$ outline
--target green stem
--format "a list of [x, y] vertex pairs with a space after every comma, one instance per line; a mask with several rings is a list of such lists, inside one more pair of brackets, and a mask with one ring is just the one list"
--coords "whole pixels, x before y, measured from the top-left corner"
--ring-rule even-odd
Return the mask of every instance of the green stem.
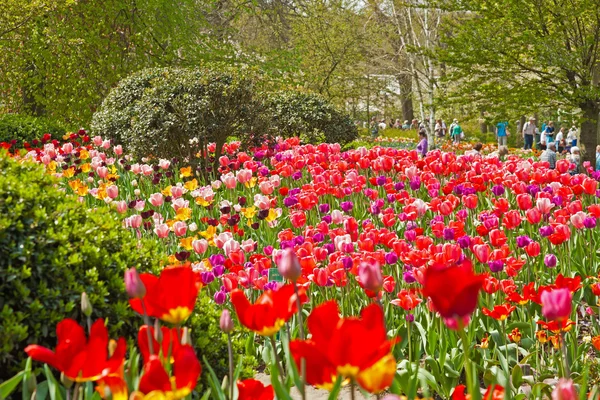
[[228, 331], [227, 335], [228, 339], [228, 348], [229, 366], [229, 370], [230, 392], [230, 400], [233, 400], [234, 396], [234, 376], [233, 357], [232, 344], [231, 335]]
[[[295, 281], [293, 283], [296, 296], [297, 313], [298, 319], [300, 339], [304, 340], [305, 336], [304, 331], [304, 327], [302, 311], [299, 292], [298, 287]], [[306, 362], [303, 357], [301, 360], [301, 366], [300, 387], [298, 388], [301, 394], [302, 400], [306, 400], [306, 386], [304, 381], [306, 374]], [[292, 336], [288, 335], [288, 341], [291, 341], [291, 337]]]
[[276, 343], [274, 337], [275, 336], [271, 336], [269, 337], [272, 348], [274, 355], [275, 361], [280, 373], [282, 383], [285, 387], [285, 376], [283, 368], [280, 361], [278, 353], [277, 354]]
[[471, 368], [470, 360], [469, 355], [469, 348], [467, 336], [461, 322], [459, 326], [458, 332], [461, 339], [464, 355], [464, 366], [466, 375], [468, 392], [471, 396], [471, 400], [480, 400], [481, 394], [479, 389], [479, 385], [473, 380], [473, 372]]
[[568, 361], [568, 355], [566, 345], [565, 331], [561, 331], [561, 350], [563, 365], [564, 371], [564, 375], [563, 377], [568, 379], [570, 376], [570, 369]]
[[355, 400], [355, 383], [353, 379], [351, 382], [350, 388], [351, 394], [351, 400]]
[[412, 352], [411, 333], [411, 324], [407, 319], [407, 326], [408, 352], [409, 352], [408, 359], [410, 363], [412, 360]]
[[143, 317], [147, 328], [146, 330], [150, 355], [154, 355], [153, 343], [153, 339], [150, 331], [150, 327], [151, 327], [147, 311], [145, 305], [144, 300], [142, 299], [140, 300], [143, 313]]

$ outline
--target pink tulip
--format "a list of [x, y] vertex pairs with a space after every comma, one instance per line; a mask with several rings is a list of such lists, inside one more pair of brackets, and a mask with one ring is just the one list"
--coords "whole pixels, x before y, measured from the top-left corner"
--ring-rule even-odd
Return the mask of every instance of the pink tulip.
[[569, 289], [565, 288], [560, 289], [555, 289], [551, 291], [544, 291], [541, 295], [542, 309], [542, 313], [546, 319], [553, 321], [555, 320], [560, 321], [568, 319], [572, 310], [572, 295]]
[[583, 211], [580, 211], [576, 213], [572, 215], [571, 214], [570, 221], [571, 223], [574, 227], [578, 229], [582, 229], [584, 226], [584, 221], [587, 216]]
[[175, 211], [179, 210], [181, 208], [185, 208], [189, 207], [189, 201], [185, 200], [182, 198], [178, 198], [172, 201], [172, 206]]
[[233, 236], [231, 232], [222, 232], [214, 238], [214, 242], [217, 247], [222, 249], [226, 242], [230, 241], [229, 240], [233, 239]]
[[122, 155], [123, 151], [123, 149], [121, 145], [118, 145], [113, 148], [114, 153], [118, 156]]
[[124, 201], [119, 201], [114, 203], [116, 208], [117, 212], [122, 214], [126, 212], [128, 207], [127, 203]]
[[296, 254], [293, 249], [289, 248], [284, 250], [278, 263], [277, 266], [279, 273], [285, 278], [291, 281], [295, 281], [301, 276], [302, 272], [299, 260]]
[[165, 170], [169, 168], [170, 166], [170, 161], [165, 159], [160, 159], [158, 165], [161, 169]]
[[241, 246], [240, 245], [237, 241], [233, 239], [230, 239], [224, 243], [223, 246], [223, 251], [224, 253], [228, 258], [231, 253], [236, 252], [241, 250]]
[[208, 242], [204, 239], [200, 239], [192, 241], [192, 247], [194, 251], [198, 254], [204, 254], [208, 248]]
[[169, 234], [170, 230], [169, 226], [166, 224], [162, 223], [155, 226], [154, 231], [158, 238], [167, 238]]
[[548, 214], [554, 206], [554, 205], [549, 198], [538, 198], [536, 201], [536, 206], [540, 212], [544, 215]]
[[234, 327], [233, 321], [231, 316], [229, 310], [225, 309], [222, 312], [220, 319], [220, 329], [225, 333], [229, 333], [233, 331]]
[[149, 202], [155, 207], [159, 207], [163, 204], [164, 200], [164, 195], [163, 197], [162, 193], [152, 193], [149, 198]]
[[141, 215], [136, 214], [129, 217], [130, 218], [125, 219], [126, 225], [126, 227], [129, 227], [134, 229], [138, 229], [141, 225], [143, 221]]
[[150, 166], [146, 164], [145, 164], [141, 166], [141, 171], [143, 175], [148, 176], [153, 175], [154, 171], [153, 167]]
[[230, 161], [228, 157], [226, 156], [221, 156], [219, 159], [219, 164], [222, 166], [227, 167], [229, 165]]
[[108, 140], [104, 140], [101, 145], [102, 148], [105, 149], [109, 149], [110, 147], [110, 141]]
[[64, 154], [71, 154], [71, 153], [73, 150], [73, 144], [71, 143], [65, 143], [64, 145], [63, 143], [62, 149]]
[[180, 237], [185, 235], [187, 231], [187, 226], [185, 222], [183, 221], [178, 221], [173, 224], [173, 230], [176, 236]]
[[142, 169], [142, 167], [138, 164], [136, 163], [131, 165], [131, 172], [136, 175], [139, 175], [141, 173]]
[[266, 196], [258, 194], [254, 196], [254, 203], [256, 207], [262, 210], [265, 210], [270, 208], [271, 204], [270, 199]]
[[137, 200], [135, 204], [134, 209], [141, 212], [142, 211], [144, 210], [145, 206], [145, 201], [143, 200]]
[[143, 298], [146, 293], [146, 288], [137, 271], [134, 267], [133, 267], [125, 271], [124, 281], [127, 294], [132, 298]]
[[105, 167], [101, 167], [103, 166], [99, 167], [98, 167], [96, 171], [99, 177], [103, 179], [108, 175], [108, 169]]
[[103, 140], [101, 136], [95, 136], [92, 140], [95, 146], [101, 146], [103, 142]]
[[253, 252], [256, 246], [256, 242], [251, 239], [246, 239], [248, 240], [244, 240], [241, 244], [241, 247], [244, 252], [249, 253]]
[[341, 211], [339, 210], [334, 210], [331, 212], [332, 222], [332, 223], [337, 224], [341, 224], [343, 221], [343, 215]]
[[359, 267], [358, 276], [360, 282], [365, 289], [378, 293], [383, 286], [383, 278], [380, 266], [376, 263], [372, 263], [362, 262]]
[[236, 177], [238, 181], [242, 184], [243, 184], [250, 181], [252, 177], [252, 171], [248, 169], [242, 169], [237, 172]]
[[576, 400], [580, 397], [577, 395], [577, 391], [572, 380], [571, 379], [561, 378], [552, 393], [552, 400]]
[[274, 188], [271, 182], [269, 181], [263, 181], [259, 184], [259, 188], [263, 194], [268, 195], [272, 194], [274, 189]]
[[172, 186], [171, 189], [171, 194], [174, 200], [182, 196], [184, 192], [184, 188], [180, 186]]
[[114, 199], [119, 196], [118, 195], [119, 191], [117, 186], [115, 185], [111, 185], [106, 188], [106, 192], [109, 198]]
[[474, 245], [473, 248], [473, 252], [480, 263], [484, 263], [488, 261], [489, 257], [491, 251], [489, 245], [485, 244], [480, 244], [478, 245]]
[[237, 185], [237, 181], [233, 173], [230, 172], [226, 174], [221, 176], [221, 181], [225, 184], [226, 188], [230, 189], [234, 189]]

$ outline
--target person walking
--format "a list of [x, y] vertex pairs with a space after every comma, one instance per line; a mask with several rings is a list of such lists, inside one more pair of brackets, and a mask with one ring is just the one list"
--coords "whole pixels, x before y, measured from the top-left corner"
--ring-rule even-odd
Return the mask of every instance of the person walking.
[[577, 145], [577, 129], [575, 125], [573, 125], [571, 129], [569, 131], [567, 135], [567, 145], [569, 148]]
[[561, 154], [565, 148], [565, 141], [564, 134], [565, 128], [561, 127], [559, 131], [557, 132], [554, 143], [555, 142], [558, 153]]
[[458, 122], [455, 118], [454, 122], [454, 126], [452, 127], [451, 134], [453, 141], [454, 144], [459, 144], [461, 139], [464, 135], [464, 133], [461, 127]]
[[533, 116], [529, 118], [529, 121], [524, 124], [522, 133], [524, 140], [524, 149], [527, 150], [531, 150], [533, 145], [533, 142], [536, 131], [535, 119]]
[[507, 146], [507, 136], [509, 135], [508, 126], [508, 122], [506, 121], [500, 121], [496, 126], [496, 134], [498, 143], [498, 147], [503, 146]]
[[423, 157], [425, 157], [427, 153], [428, 149], [427, 133], [423, 130], [422, 129], [419, 133], [420, 142], [418, 144], [416, 149], [419, 155]]
[[543, 131], [542, 133], [545, 137], [545, 142], [548, 147], [549, 143], [554, 142], [554, 137], [555, 131], [554, 122], [550, 121], [546, 126]]

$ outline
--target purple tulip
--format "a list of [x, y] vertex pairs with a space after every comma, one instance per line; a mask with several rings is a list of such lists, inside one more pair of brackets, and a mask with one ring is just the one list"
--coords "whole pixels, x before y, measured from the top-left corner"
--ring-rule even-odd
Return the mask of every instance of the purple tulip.
[[410, 241], [414, 241], [416, 239], [417, 235], [416, 231], [414, 230], [409, 230], [404, 232], [404, 236], [406, 240]]
[[209, 255], [208, 261], [209, 259], [210, 264], [214, 267], [218, 265], [223, 265], [225, 261], [225, 258], [223, 254], [215, 254], [210, 256]]
[[503, 195], [505, 192], [505, 188], [501, 185], [496, 185], [491, 188], [493, 189], [491, 189], [494, 194], [494, 195], [499, 196]]
[[383, 186], [386, 182], [386, 177], [382, 175], [376, 178], [376, 182], [377, 186]]
[[398, 182], [394, 184], [394, 186], [395, 190], [399, 191], [404, 189], [405, 188], [405, 184], [402, 182]]
[[215, 277], [213, 273], [210, 271], [206, 271], [208, 272], [202, 272], [201, 275], [202, 284], [207, 285], [214, 281]]
[[395, 201], [395, 196], [392, 194], [388, 194], [387, 193], [386, 198], [389, 204], [390, 203], [394, 203]]
[[319, 212], [325, 214], [329, 212], [330, 210], [330, 205], [326, 203], [319, 205]]
[[497, 273], [495, 272], [500, 272], [503, 270], [504, 266], [504, 262], [501, 260], [494, 260], [488, 262], [488, 265], [491, 271], [492, 272]]
[[220, 305], [224, 304], [227, 298], [227, 296], [225, 292], [221, 291], [217, 291], [214, 296], [214, 300], [216, 304]]
[[325, 223], [330, 224], [332, 222], [332, 218], [331, 215], [325, 215], [322, 217], [322, 221], [327, 222]]
[[317, 232], [314, 236], [313, 234], [313, 241], [317, 243], [319, 243], [323, 241], [324, 240], [324, 236], [321, 232]]
[[410, 271], [405, 271], [403, 274], [403, 278], [406, 283], [410, 284], [416, 282], [416, 280], [412, 272]]
[[520, 248], [524, 248], [525, 247], [530, 243], [531, 243], [531, 239], [527, 236], [523, 235], [524, 236], [518, 236], [516, 239], [517, 246]]
[[390, 265], [396, 264], [398, 260], [398, 255], [394, 252], [393, 251], [385, 254], [385, 259], [387, 264]]
[[302, 172], [300, 171], [296, 171], [296, 172], [292, 174], [292, 177], [294, 180], [298, 180], [302, 178]]
[[414, 322], [414, 320], [415, 318], [413, 314], [407, 314], [405, 317], [406, 321], [410, 323]]
[[223, 265], [218, 265], [214, 267], [213, 267], [212, 271], [213, 273], [216, 277], [220, 277], [224, 273], [224, 269], [225, 269]]
[[348, 270], [352, 268], [353, 266], [353, 261], [351, 257], [345, 257], [343, 258], [342, 259], [342, 263], [345, 270]]
[[557, 257], [553, 254], [548, 254], [544, 256], [544, 264], [549, 268], [554, 268], [557, 264]]
[[324, 245], [323, 244], [323, 248], [329, 253], [327, 254], [331, 254], [335, 252], [335, 247], [333, 243], [328, 243]]
[[264, 286], [264, 290], [268, 290], [277, 291], [277, 290], [279, 287], [277, 282], [275, 281], [269, 281], [271, 282], [267, 282]]
[[553, 234], [554, 233], [554, 229], [550, 226], [543, 226], [539, 228], [539, 232], [542, 237], [547, 237]]
[[583, 220], [583, 224], [586, 228], [591, 229], [595, 228], [597, 224], [597, 222], [595, 218], [591, 217], [587, 217]]
[[421, 182], [419, 178], [418, 177], [414, 177], [416, 178], [411, 179], [410, 184], [410, 188], [414, 191], [419, 190], [421, 185]]
[[454, 240], [455, 236], [454, 229], [452, 228], [444, 228], [443, 231], [443, 239], [449, 241]]
[[467, 235], [463, 236], [462, 236], [457, 239], [457, 242], [461, 248], [468, 248], [470, 245], [471, 241], [469, 236]]
[[297, 204], [298, 203], [298, 199], [295, 197], [287, 197], [285, 198], [284, 198], [283, 202], [286, 207], [291, 207]]
[[345, 201], [340, 204], [340, 206], [344, 212], [350, 212], [353, 208], [353, 203], [350, 201]]

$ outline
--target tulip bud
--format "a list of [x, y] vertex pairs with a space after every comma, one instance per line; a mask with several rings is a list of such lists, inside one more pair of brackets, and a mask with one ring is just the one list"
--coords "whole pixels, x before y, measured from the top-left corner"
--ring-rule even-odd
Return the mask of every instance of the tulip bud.
[[154, 325], [154, 338], [158, 343], [162, 343], [163, 339], [163, 336], [160, 324], [160, 320], [156, 319]]
[[579, 398], [577, 391], [572, 380], [564, 378], [561, 378], [552, 393], [552, 400], [575, 400]]
[[557, 257], [553, 254], [546, 254], [544, 258], [544, 263], [548, 268], [552, 268], [556, 266], [557, 264]]
[[83, 314], [87, 317], [88, 317], [92, 314], [93, 308], [86, 293], [82, 291], [81, 300], [81, 309]]
[[226, 309], [225, 308], [222, 312], [220, 319], [220, 328], [223, 332], [228, 333], [232, 332], [234, 327], [230, 312]]
[[296, 281], [300, 277], [302, 272], [299, 260], [293, 249], [289, 248], [284, 250], [278, 264], [278, 270], [281, 275], [285, 278], [291, 281]]
[[377, 263], [369, 263], [363, 262], [359, 267], [359, 279], [361, 283], [365, 289], [370, 290], [376, 293], [380, 291], [383, 285], [383, 278], [380, 267]]
[[146, 295], [146, 290], [145, 286], [135, 268], [136, 267], [132, 267], [125, 272], [125, 285], [127, 294], [132, 298], [142, 298]]

